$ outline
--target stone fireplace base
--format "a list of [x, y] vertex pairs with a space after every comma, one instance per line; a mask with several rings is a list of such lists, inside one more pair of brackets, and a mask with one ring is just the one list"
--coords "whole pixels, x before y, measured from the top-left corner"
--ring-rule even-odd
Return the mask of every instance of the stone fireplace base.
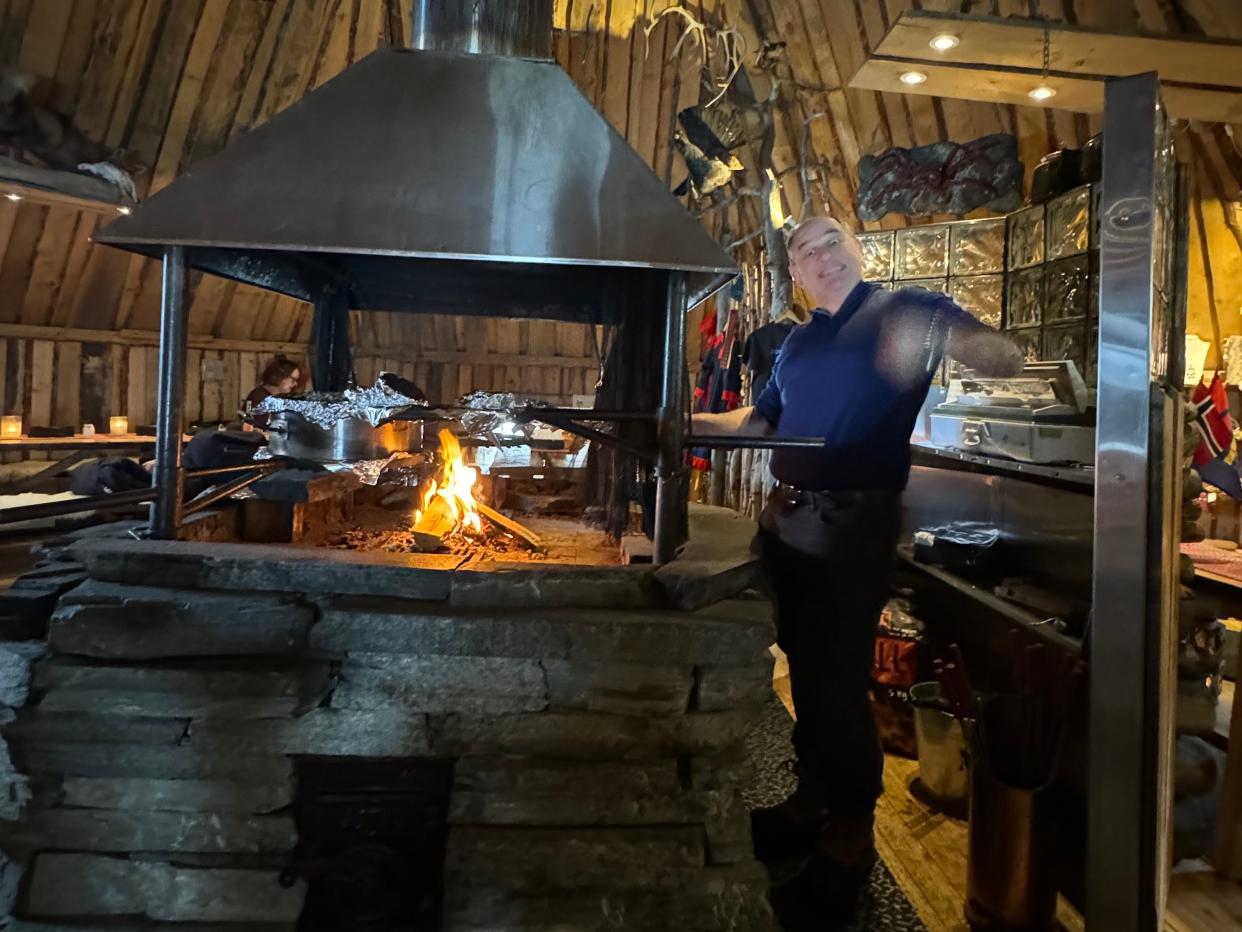
[[2, 824], [2, 848], [23, 874], [12, 909], [23, 919], [91, 927], [122, 919], [161, 923], [263, 924], [323, 928], [304, 915], [309, 883], [324, 883], [325, 868], [294, 817], [306, 811], [297, 776], [312, 761], [400, 762], [441, 761], [451, 775], [444, 806], [440, 929], [760, 929], [771, 928], [766, 874], [751, 852], [748, 815], [736, 789], [749, 770], [741, 741], [771, 688], [770, 606], [762, 601], [711, 598], [738, 593], [753, 581], [749, 561], [687, 560], [681, 567], [525, 568], [509, 572], [447, 572], [384, 559], [274, 547], [104, 540], [81, 544], [72, 552], [90, 578], [61, 597], [52, 617], [46, 657], [34, 664], [27, 701], [3, 732], [14, 762], [9, 795], [29, 793], [18, 820]]

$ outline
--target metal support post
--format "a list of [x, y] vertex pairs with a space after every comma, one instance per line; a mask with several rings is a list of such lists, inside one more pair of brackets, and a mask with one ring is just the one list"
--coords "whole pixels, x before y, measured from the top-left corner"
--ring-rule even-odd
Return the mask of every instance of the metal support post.
[[183, 485], [182, 446], [186, 374], [188, 300], [186, 251], [183, 246], [165, 247], [163, 259], [158, 379], [156, 455], [153, 479], [156, 495], [150, 511], [150, 534], [155, 539], [176, 539], [181, 524]]
[[1153, 73], [1107, 81], [1105, 88], [1103, 176], [1099, 216], [1101, 251], [1093, 584], [1090, 647], [1087, 878], [1086, 925], [1095, 932], [1155, 932], [1161, 928], [1170, 854], [1173, 723], [1177, 626], [1172, 609], [1176, 602], [1181, 405], [1164, 369], [1171, 349], [1184, 341], [1184, 333], [1171, 334], [1166, 289], [1161, 286], [1168, 227], [1155, 221], [1172, 195], [1169, 174], [1171, 139], [1159, 99], [1159, 77]]
[[657, 485], [654, 528], [654, 563], [662, 564], [671, 561], [681, 543], [680, 513], [683, 506], [680, 476], [682, 471], [686, 408], [685, 387], [686, 275], [682, 272], [672, 272], [669, 276], [665, 314], [662, 384], [658, 428]]
[[346, 291], [338, 290], [323, 294], [314, 301], [312, 380], [315, 391], [338, 392], [347, 388], [353, 372], [352, 352], [350, 347], [348, 318], [349, 308], [349, 296]]

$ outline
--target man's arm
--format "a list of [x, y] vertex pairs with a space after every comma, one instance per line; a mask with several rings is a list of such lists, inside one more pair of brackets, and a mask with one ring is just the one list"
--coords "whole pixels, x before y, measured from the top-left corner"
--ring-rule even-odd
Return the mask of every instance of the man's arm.
[[989, 328], [954, 326], [950, 331], [946, 346], [946, 353], [952, 358], [982, 375], [994, 377], [1014, 376], [1020, 373], [1024, 364], [1024, 357], [1018, 346], [1006, 336]]
[[771, 434], [773, 429], [770, 423], [761, 416], [753, 405], [722, 413], [694, 413], [691, 417], [691, 433], [706, 436], [766, 436]]

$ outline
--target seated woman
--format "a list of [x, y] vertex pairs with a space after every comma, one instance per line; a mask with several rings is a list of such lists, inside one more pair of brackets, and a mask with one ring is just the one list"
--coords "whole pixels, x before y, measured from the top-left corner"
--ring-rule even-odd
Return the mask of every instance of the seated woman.
[[252, 410], [261, 402], [269, 396], [291, 394], [301, 382], [301, 372], [298, 364], [282, 355], [277, 355], [268, 362], [261, 373], [259, 383], [247, 396], [242, 405], [242, 413], [250, 416], [250, 420], [256, 427], [265, 428], [268, 422], [267, 415], [251, 415]]

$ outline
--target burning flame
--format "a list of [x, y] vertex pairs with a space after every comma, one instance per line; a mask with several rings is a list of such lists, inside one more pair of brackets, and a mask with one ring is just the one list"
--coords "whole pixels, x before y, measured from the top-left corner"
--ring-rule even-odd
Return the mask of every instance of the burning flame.
[[422, 494], [420, 508], [414, 517], [415, 522], [436, 503], [454, 521], [454, 530], [466, 529], [478, 533], [482, 533], [482, 522], [472, 490], [478, 479], [478, 470], [466, 465], [457, 439], [448, 429], [439, 432], [441, 465], [437, 475], [430, 480]]

